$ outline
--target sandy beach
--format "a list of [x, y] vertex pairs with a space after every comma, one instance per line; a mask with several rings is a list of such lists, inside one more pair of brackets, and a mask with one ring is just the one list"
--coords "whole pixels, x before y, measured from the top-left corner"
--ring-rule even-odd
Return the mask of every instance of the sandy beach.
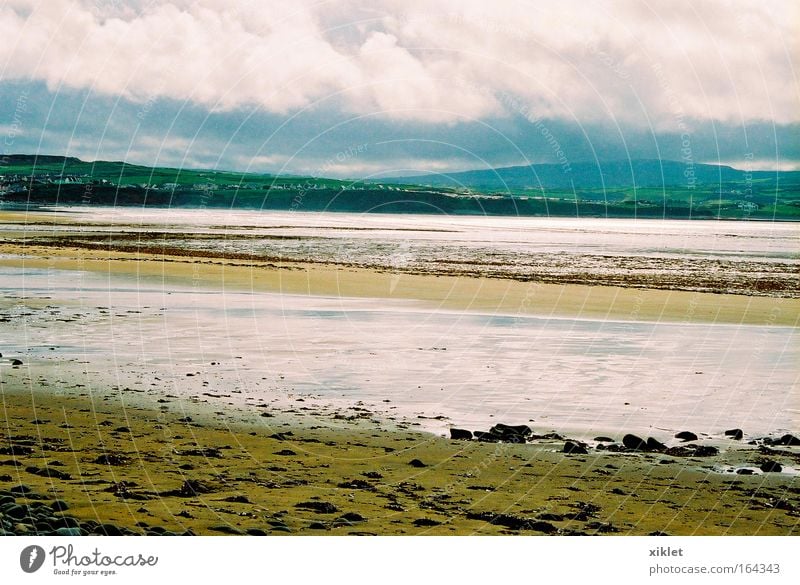
[[[5, 355], [0, 360], [3, 424], [0, 434], [0, 491], [29, 509], [56, 499], [69, 507], [32, 522], [17, 517], [12, 526], [14, 534], [73, 524], [84, 533], [301, 534], [556, 534], [791, 535], [800, 529], [800, 487], [797, 482], [800, 452], [795, 444], [779, 444], [786, 428], [739, 438], [724, 436], [725, 425], [690, 442], [662, 435], [665, 445], [646, 450], [623, 447], [623, 431], [592, 441], [527, 419], [495, 421], [532, 426], [525, 443], [452, 440], [416, 429], [407, 419], [390, 417], [357, 401], [327, 406], [299, 394], [287, 394], [290, 403], [235, 400], [241, 381], [234, 370], [219, 375], [213, 383], [226, 389], [173, 395], [161, 369], [144, 361], [125, 363], [127, 379], [113, 382], [118, 356], [89, 353], [70, 359], [54, 346], [52, 360]], [[684, 324], [796, 327], [800, 318], [800, 298], [523, 281], [513, 279], [424, 274], [317, 262], [278, 262], [164, 250], [69, 245], [69, 232], [47, 242], [0, 228], [0, 267], [108, 276], [108, 282], [167, 284], [220, 293], [238, 291], [305, 296], [413, 301], [428, 310]], [[2, 307], [4, 327], [42, 325], [35, 318], [85, 322], [97, 316], [80, 305], [81, 316], [64, 318], [64, 310], [78, 302], [57, 291], [46, 296], [8, 294]], [[173, 368], [173, 376], [206, 376], [199, 371]], [[26, 221], [49, 223], [47, 214], [26, 216]], [[0, 220], [19, 223], [21, 216], [6, 212]], [[568, 454], [571, 439], [583, 448]], [[694, 453], [687, 444], [709, 447]]]

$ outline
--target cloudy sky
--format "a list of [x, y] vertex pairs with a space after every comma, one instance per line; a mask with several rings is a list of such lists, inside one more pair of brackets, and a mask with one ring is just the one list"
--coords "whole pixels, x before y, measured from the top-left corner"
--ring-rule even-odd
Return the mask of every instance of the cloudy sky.
[[797, 75], [799, 9], [796, 2], [623, 0], [602, 2], [517, 0], [391, 0], [306, 2], [291, 0], [0, 0], [0, 127], [4, 153], [37, 152], [150, 164], [355, 177], [459, 170], [544, 162], [557, 163], [635, 158], [662, 158], [765, 168], [800, 168], [800, 90]]

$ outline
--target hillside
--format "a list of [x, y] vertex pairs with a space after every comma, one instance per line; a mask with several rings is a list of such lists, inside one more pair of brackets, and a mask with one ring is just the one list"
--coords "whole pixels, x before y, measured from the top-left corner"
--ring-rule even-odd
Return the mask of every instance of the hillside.
[[361, 213], [413, 213], [585, 217], [718, 218], [743, 219], [800, 220], [800, 172], [747, 172], [727, 167], [694, 164], [691, 184], [687, 184], [687, 165], [668, 161], [636, 161], [572, 166], [569, 186], [564, 186], [563, 169], [557, 165], [539, 165], [441, 175], [372, 181], [287, 176], [195, 169], [153, 167], [106, 161], [86, 162], [73, 157], [21, 155], [0, 156], [0, 205], [78, 205], [237, 208], [306, 211], [341, 211]]
[[759, 181], [800, 183], [800, 172], [746, 171], [722, 165], [696, 164], [675, 161], [642, 159], [636, 160], [574, 163], [566, 166], [559, 164], [540, 164], [450, 173], [442, 173], [404, 177], [387, 180], [398, 182], [443, 187], [491, 190], [560, 189], [646, 188], [689, 187], [701, 185], [717, 185], [735, 182]]

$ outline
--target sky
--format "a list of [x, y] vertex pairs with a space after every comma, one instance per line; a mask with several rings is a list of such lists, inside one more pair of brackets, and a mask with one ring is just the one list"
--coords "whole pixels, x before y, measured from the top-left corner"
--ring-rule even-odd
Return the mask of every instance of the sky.
[[310, 2], [289, 0], [0, 0], [0, 133], [3, 153], [63, 154], [89, 160], [125, 160], [138, 164], [343, 177], [406, 175], [539, 163], [558, 164], [640, 158], [657, 158], [723, 164], [752, 169], [800, 169], [800, 88], [795, 64], [800, 53], [800, 6], [795, 1], [635, 1], [395, 0]]

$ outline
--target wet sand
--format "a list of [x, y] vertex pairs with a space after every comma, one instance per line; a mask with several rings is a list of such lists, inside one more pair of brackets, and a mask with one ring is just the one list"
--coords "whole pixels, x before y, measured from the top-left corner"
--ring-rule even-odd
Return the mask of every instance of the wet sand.
[[313, 295], [421, 300], [436, 308], [480, 311], [496, 313], [654, 321], [695, 322], [797, 326], [800, 322], [800, 299], [766, 297], [648, 289], [525, 282], [501, 279], [409, 274], [315, 263], [282, 263], [132, 252], [91, 250], [58, 246], [6, 244], [0, 244], [0, 266], [81, 270], [213, 288]]
[[[758, 465], [766, 459], [798, 464], [800, 453], [765, 456], [754, 447], [736, 446], [715, 457], [694, 458], [672, 457], [657, 453], [612, 453], [592, 450], [588, 455], [563, 455], [561, 440], [543, 440], [534, 444], [492, 444], [449, 440], [425, 434], [382, 429], [370, 426], [368, 413], [362, 413], [346, 427], [332, 428], [321, 419], [317, 425], [297, 425], [284, 414], [254, 422], [206, 404], [183, 405], [132, 398], [114, 392], [65, 388], [58, 395], [15, 384], [4, 374], [0, 447], [29, 447], [30, 454], [0, 457], [0, 492], [22, 483], [32, 488], [34, 495], [69, 502], [69, 516], [131, 529], [138, 533], [168, 532], [203, 534], [556, 534], [791, 535], [800, 532], [800, 486], [787, 474], [731, 475], [710, 470], [721, 465]], [[51, 470], [61, 477], [48, 477], [40, 470]]]

